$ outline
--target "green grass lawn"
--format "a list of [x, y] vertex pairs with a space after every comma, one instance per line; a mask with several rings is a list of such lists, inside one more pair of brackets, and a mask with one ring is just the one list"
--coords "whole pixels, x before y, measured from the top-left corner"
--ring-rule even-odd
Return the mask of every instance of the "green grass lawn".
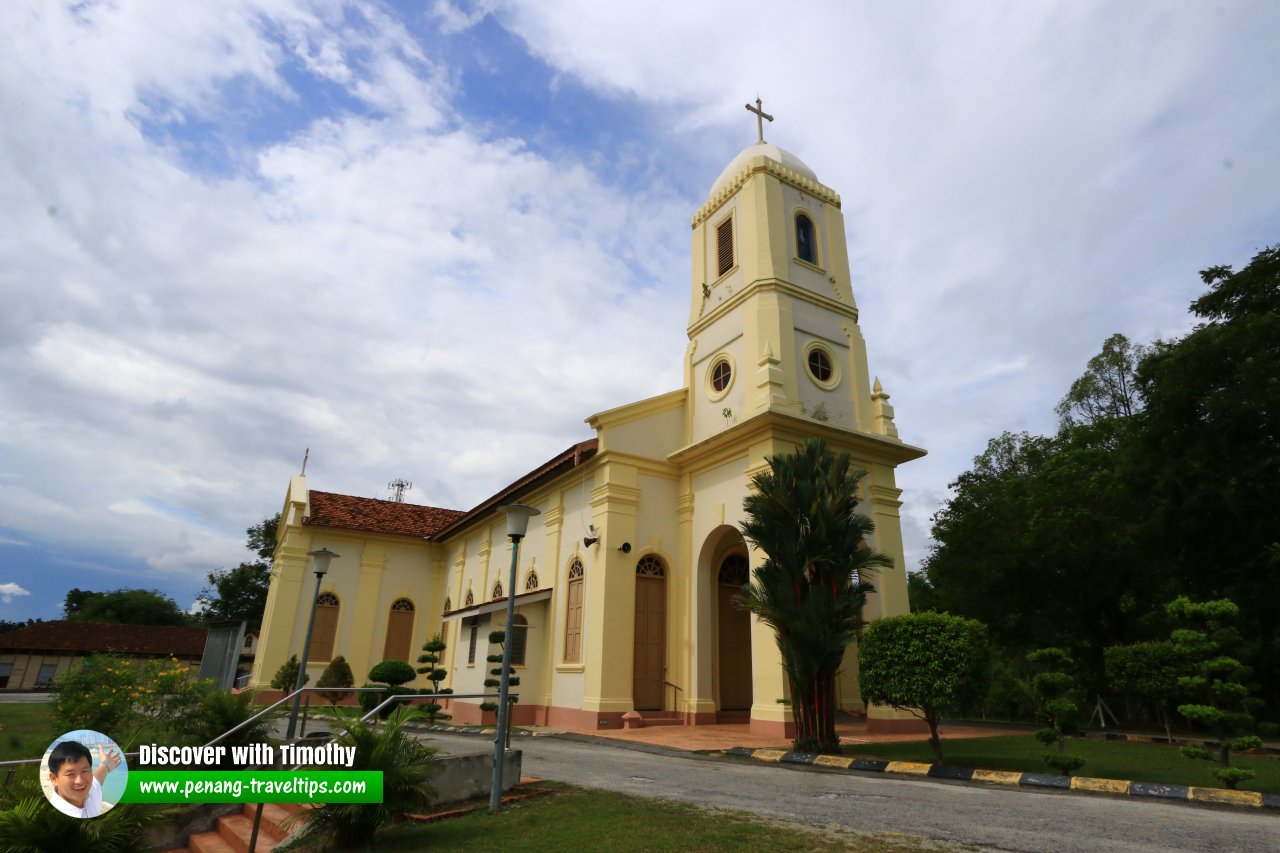
[[[55, 738], [67, 731], [53, 716], [53, 702], [43, 703], [0, 703], [0, 761], [36, 758], [40, 758]], [[127, 748], [136, 749], [138, 744], [156, 742], [169, 743], [173, 738], [160, 734], [161, 728], [146, 726]], [[118, 732], [104, 732], [118, 738]]]
[[[1066, 751], [1086, 758], [1088, 762], [1076, 775], [1193, 786], [1224, 787], [1211, 773], [1218, 764], [1185, 758], [1177, 747], [1151, 744], [1072, 738], [1067, 741]], [[1029, 734], [969, 739], [943, 740], [944, 762], [949, 765], [979, 769], [1056, 773], [1041, 761], [1046, 749]], [[845, 746], [846, 753], [863, 757], [932, 762], [934, 754], [926, 741]], [[1244, 789], [1280, 794], [1280, 758], [1264, 756], [1243, 756], [1232, 754], [1232, 765], [1255, 770], [1257, 777], [1239, 786]]]
[[39, 758], [52, 742], [63, 730], [52, 717], [53, 703], [0, 703], [0, 760], [11, 760]]
[[752, 814], [718, 810], [705, 810], [687, 805], [544, 783], [555, 791], [550, 795], [506, 805], [496, 817], [483, 810], [464, 817], [422, 825], [402, 825], [377, 836], [374, 843], [377, 848], [400, 851], [457, 850], [480, 853], [515, 850], [528, 851], [678, 851], [682, 853], [708, 853], [750, 850], [783, 850], [804, 853], [863, 851], [867, 853], [903, 853], [938, 849], [938, 845], [907, 836], [870, 836], [842, 830], [767, 819]]

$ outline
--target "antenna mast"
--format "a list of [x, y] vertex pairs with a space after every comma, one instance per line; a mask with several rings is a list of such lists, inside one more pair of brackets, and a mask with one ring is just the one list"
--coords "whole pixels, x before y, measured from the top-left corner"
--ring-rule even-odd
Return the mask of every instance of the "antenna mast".
[[402, 503], [405, 491], [412, 489], [413, 485], [412, 483], [401, 478], [397, 478], [388, 483], [388, 489], [392, 491], [393, 495], [392, 500], [397, 503]]

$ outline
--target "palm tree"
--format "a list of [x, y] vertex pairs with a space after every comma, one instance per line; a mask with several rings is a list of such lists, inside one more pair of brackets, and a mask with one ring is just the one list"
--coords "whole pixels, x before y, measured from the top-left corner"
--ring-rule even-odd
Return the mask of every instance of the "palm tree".
[[795, 748], [800, 751], [839, 752], [839, 740], [835, 730], [835, 680], [848, 645], [856, 638], [867, 593], [875, 591], [865, 577], [878, 568], [892, 566], [890, 558], [866, 547], [865, 539], [875, 528], [870, 518], [856, 513], [858, 480], [867, 472], [854, 468], [849, 453], [832, 454], [823, 439], [810, 438], [794, 453], [769, 457], [770, 469], [753, 477], [754, 492], [743, 501], [748, 520], [741, 525], [745, 538], [766, 555], [765, 562], [754, 570], [753, 581], [744, 587], [742, 600], [747, 608], [775, 630], [788, 682], [796, 728]]

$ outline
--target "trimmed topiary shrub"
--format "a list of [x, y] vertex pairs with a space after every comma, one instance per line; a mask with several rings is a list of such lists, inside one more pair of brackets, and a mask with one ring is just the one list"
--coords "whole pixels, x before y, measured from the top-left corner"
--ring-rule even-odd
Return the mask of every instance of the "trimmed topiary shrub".
[[[354, 682], [352, 670], [342, 655], [332, 659], [318, 680], [316, 686], [326, 688], [354, 687]], [[335, 704], [347, 698], [351, 693], [325, 693], [320, 695], [324, 701]]]
[[405, 661], [390, 659], [381, 662], [371, 669], [368, 676], [369, 680], [396, 686], [408, 683], [416, 678], [416, 673], [413, 667]]

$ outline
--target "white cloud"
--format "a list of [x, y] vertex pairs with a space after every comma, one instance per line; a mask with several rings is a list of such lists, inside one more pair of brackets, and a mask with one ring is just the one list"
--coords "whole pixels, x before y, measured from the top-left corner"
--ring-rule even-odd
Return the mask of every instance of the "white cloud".
[[0, 603], [8, 604], [12, 602], [15, 597], [31, 595], [30, 592], [16, 583], [12, 582], [0, 583]]
[[[1277, 18], [1267, 5], [1117, 11], [1113, 5], [1021, 3], [1000, 7], [806, 7], [806, 15], [778, 15], [757, 4], [492, 3], [493, 13], [561, 76], [622, 104], [644, 104], [658, 129], [612, 128], [616, 146], [576, 160], [503, 111], [471, 123], [470, 82], [439, 48], [379, 4], [335, 0], [231, 2], [204, 9], [135, 2], [68, 7], [33, 0], [0, 4], [8, 50], [0, 52], [0, 299], [0, 459], [0, 515], [11, 535], [141, 559], [154, 571], [191, 578], [243, 559], [243, 528], [274, 511], [307, 446], [317, 487], [373, 496], [395, 475], [415, 481], [414, 501], [466, 507], [587, 433], [584, 415], [678, 386], [688, 294], [688, 216], [702, 199], [671, 188], [707, 185], [755, 131], [741, 104], [759, 91], [778, 120], [767, 130], [842, 194], [870, 364], [892, 395], [903, 437], [932, 453], [902, 470], [910, 564], [924, 552], [929, 517], [953, 476], [1002, 428], [1049, 428], [1053, 403], [1113, 330], [1140, 339], [1182, 328], [1201, 265], [1238, 260], [1277, 235], [1280, 115], [1263, 85]], [[420, 17], [468, 46], [490, 5], [440, 2]], [[623, 163], [639, 184], [602, 177]], [[560, 85], [556, 98], [582, 97], [576, 86]]]

